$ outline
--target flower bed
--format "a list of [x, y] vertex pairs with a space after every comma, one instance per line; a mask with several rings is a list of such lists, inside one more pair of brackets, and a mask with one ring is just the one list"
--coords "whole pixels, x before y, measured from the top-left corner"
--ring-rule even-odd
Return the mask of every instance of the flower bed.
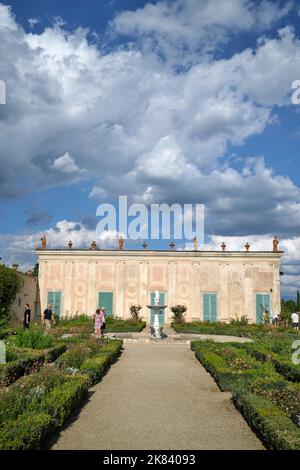
[[206, 369], [214, 378], [222, 391], [232, 391], [234, 402], [254, 431], [259, 435], [266, 446], [272, 449], [300, 449], [300, 385], [289, 382], [276, 370], [272, 355], [267, 355], [268, 351], [251, 344], [214, 343], [210, 341], [196, 341], [191, 344], [196, 356]]
[[[80, 361], [76, 365], [83, 359], [79, 369], [69, 370], [70, 363], [75, 364], [72, 358], [62, 360], [58, 359], [56, 362], [60, 361], [58, 367], [46, 366], [34, 374], [21, 378], [6, 390], [0, 390], [0, 450], [12, 450], [39, 449], [53, 431], [61, 429], [66, 420], [83, 401], [87, 395], [89, 386], [101, 379], [111, 364], [119, 356], [122, 346], [122, 341], [112, 341], [112, 342], [96, 344], [91, 342], [87, 345], [76, 345], [81, 351]], [[75, 346], [70, 351], [66, 351], [63, 355], [76, 350]]]
[[45, 362], [54, 362], [66, 349], [66, 345], [60, 345], [47, 349], [44, 351], [37, 351], [26, 349], [17, 349], [15, 348], [8, 350], [7, 356], [8, 362], [4, 364], [0, 364], [0, 386], [7, 387], [22, 376], [33, 372], [40, 368]]

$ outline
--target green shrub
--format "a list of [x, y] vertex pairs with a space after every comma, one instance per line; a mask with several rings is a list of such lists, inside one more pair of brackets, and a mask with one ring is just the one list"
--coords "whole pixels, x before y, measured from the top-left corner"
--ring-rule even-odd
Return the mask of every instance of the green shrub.
[[107, 355], [102, 354], [88, 359], [84, 361], [80, 368], [81, 372], [88, 375], [91, 380], [92, 384], [97, 382], [102, 378], [111, 363], [111, 358]]
[[18, 330], [15, 337], [14, 341], [16, 346], [22, 348], [40, 349], [44, 349], [53, 347], [53, 337], [46, 335], [41, 331], [35, 330], [28, 329], [30, 330]]
[[255, 337], [261, 334], [264, 335], [265, 333], [262, 325], [254, 324], [249, 324], [251, 325], [241, 323], [240, 321], [233, 324], [227, 324], [219, 322], [210, 322], [212, 323], [195, 321], [196, 322], [186, 322], [182, 323], [174, 322], [173, 321], [171, 325], [175, 331], [179, 333], [200, 334], [228, 335], [232, 336], [247, 337]]
[[43, 364], [45, 357], [43, 353], [39, 355], [35, 355], [25, 356], [21, 359], [20, 359], [3, 364], [0, 364], [0, 386], [4, 386], [7, 387], [15, 381], [20, 377], [25, 374], [31, 373], [31, 372], [36, 370]]
[[41, 402], [39, 409], [51, 416], [53, 427], [57, 429], [61, 428], [66, 418], [70, 416], [74, 409], [79, 406], [79, 405], [87, 395], [89, 384], [89, 379], [83, 376], [81, 377], [77, 377], [53, 388], [48, 394], [46, 394]]
[[0, 450], [28, 450], [39, 449], [41, 443], [52, 430], [52, 423], [51, 416], [45, 413], [28, 413], [20, 415], [16, 420], [8, 421], [2, 427], [0, 433]]
[[88, 374], [93, 383], [97, 382], [101, 379], [112, 362], [116, 360], [119, 355], [122, 348], [122, 342], [118, 340], [113, 340], [106, 344], [103, 344], [98, 354], [90, 358], [86, 359], [83, 363], [80, 368], [81, 372]]
[[[46, 366], [36, 373], [31, 375], [22, 377], [6, 390], [0, 390], [0, 449], [39, 449], [42, 442], [54, 429], [60, 429], [66, 420], [81, 403], [87, 394], [90, 383], [101, 379], [113, 360], [118, 356], [123, 342], [115, 340], [106, 344], [94, 341], [89, 341], [86, 346], [79, 343], [61, 355], [57, 362], [64, 356], [61, 362], [63, 369]], [[79, 373], [70, 374], [64, 370], [64, 366], [77, 365], [81, 362]], [[103, 348], [103, 352], [99, 352]]]
[[267, 398], [255, 395], [233, 394], [233, 400], [237, 408], [242, 414], [250, 426], [259, 436], [268, 449], [281, 450], [300, 450], [300, 430], [287, 416], [284, 411], [280, 409], [269, 400]]
[[63, 369], [70, 368], [75, 369], [79, 369], [81, 365], [87, 357], [91, 356], [92, 352], [89, 348], [85, 347], [79, 347], [75, 349], [72, 349], [68, 350], [64, 353], [57, 359], [55, 363], [57, 367]]
[[291, 363], [287, 361], [275, 359], [273, 361], [276, 371], [282, 375], [288, 380], [294, 382], [300, 382], [300, 367]]
[[68, 318], [63, 318], [59, 319], [58, 324], [59, 327], [68, 327], [85, 326], [92, 327], [94, 323], [94, 321], [92, 317], [84, 314], [79, 314], [81, 315], [76, 315], [72, 317]]
[[107, 343], [104, 343], [101, 347], [99, 352], [101, 353], [105, 353], [112, 354], [115, 356], [117, 356], [120, 352], [122, 348], [122, 341], [118, 340], [112, 340]]
[[58, 357], [66, 351], [67, 347], [66, 345], [58, 345], [60, 346], [55, 346], [45, 351], [45, 362], [46, 362], [50, 363], [55, 361]]
[[7, 354], [7, 363], [4, 364], [0, 364], [0, 386], [8, 387], [8, 386], [24, 375], [35, 372], [42, 366], [44, 362], [54, 362], [66, 349], [66, 345], [59, 345], [42, 352], [32, 351], [28, 350], [8, 349]]

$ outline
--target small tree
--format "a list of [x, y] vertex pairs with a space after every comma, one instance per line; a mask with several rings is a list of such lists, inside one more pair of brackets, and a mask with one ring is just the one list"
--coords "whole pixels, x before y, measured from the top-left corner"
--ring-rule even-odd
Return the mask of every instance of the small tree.
[[23, 285], [22, 277], [14, 270], [6, 267], [2, 265], [0, 268], [0, 319], [1, 323], [7, 321], [9, 318], [10, 309], [12, 305], [15, 300], [18, 293], [21, 289]]
[[139, 313], [142, 308], [142, 306], [140, 305], [133, 305], [130, 307], [130, 311], [132, 319], [132, 320], [136, 322], [140, 321]]
[[181, 305], [179, 304], [172, 307], [171, 306], [171, 310], [173, 314], [173, 320], [176, 322], [182, 323], [185, 321], [185, 317], [187, 309], [188, 308], [183, 305]]

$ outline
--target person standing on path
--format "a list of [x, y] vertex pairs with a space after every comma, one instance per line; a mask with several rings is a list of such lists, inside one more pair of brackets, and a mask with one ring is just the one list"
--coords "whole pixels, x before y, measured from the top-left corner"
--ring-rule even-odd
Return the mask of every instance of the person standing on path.
[[106, 327], [106, 311], [105, 307], [102, 307], [101, 309], [103, 313], [103, 320], [101, 328], [101, 336], [103, 339], [104, 335], [104, 331]]
[[299, 316], [298, 312], [293, 312], [295, 313], [292, 313], [291, 317], [292, 325], [293, 329], [294, 329], [298, 330], [299, 328]]
[[54, 325], [55, 323], [52, 312], [51, 308], [51, 304], [48, 304], [46, 309], [44, 310], [43, 317], [43, 322], [45, 326], [46, 329], [51, 329], [51, 323], [52, 321]]
[[102, 337], [102, 327], [105, 319], [103, 310], [98, 308], [95, 313], [93, 317], [95, 322], [94, 326], [95, 332], [97, 338], [100, 338], [100, 334]]
[[30, 323], [30, 318], [31, 312], [29, 304], [27, 303], [25, 306], [24, 316], [23, 321], [23, 329], [29, 329]]

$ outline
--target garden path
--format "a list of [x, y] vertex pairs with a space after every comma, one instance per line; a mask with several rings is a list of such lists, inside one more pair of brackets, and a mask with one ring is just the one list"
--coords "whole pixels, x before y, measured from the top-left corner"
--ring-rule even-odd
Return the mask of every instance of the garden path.
[[78, 416], [60, 435], [52, 449], [108, 450], [169, 449], [263, 449], [262, 445], [243, 419], [230, 400], [231, 394], [226, 392], [220, 392], [216, 384], [195, 357], [188, 344], [162, 343], [143, 344], [139, 343], [125, 343], [122, 355], [101, 382], [92, 388], [92, 394]]

